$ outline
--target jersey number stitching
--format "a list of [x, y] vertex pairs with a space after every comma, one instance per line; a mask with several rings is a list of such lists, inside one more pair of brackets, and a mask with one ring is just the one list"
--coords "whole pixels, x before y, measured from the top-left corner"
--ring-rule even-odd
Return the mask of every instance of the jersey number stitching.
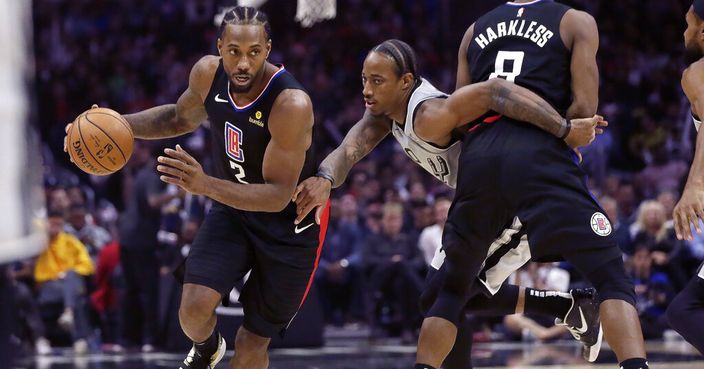
[[[495, 62], [495, 71], [489, 77], [489, 79], [498, 78], [503, 78], [510, 82], [515, 82], [515, 78], [519, 76], [521, 72], [525, 54], [523, 51], [498, 51]], [[506, 62], [512, 61], [512, 67], [511, 71], [505, 71]]]

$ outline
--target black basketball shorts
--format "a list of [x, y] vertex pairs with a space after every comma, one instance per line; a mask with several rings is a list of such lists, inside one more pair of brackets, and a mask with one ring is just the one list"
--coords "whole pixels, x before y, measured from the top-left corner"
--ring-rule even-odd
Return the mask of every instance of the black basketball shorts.
[[[588, 190], [583, 172], [575, 160], [577, 155], [564, 143], [524, 123], [501, 120], [476, 136], [465, 141], [459, 167], [457, 190], [443, 234], [443, 249], [446, 254], [450, 274], [454, 276], [460, 268], [466, 270], [451, 278], [458, 280], [450, 282], [458, 293], [464, 289], [459, 285], [461, 278], [466, 283], [477, 276], [490, 293], [495, 293], [508, 276], [527, 261], [555, 261], [569, 259], [580, 271], [588, 271], [622, 255], [612, 235], [611, 223], [603, 210]], [[580, 250], [585, 250], [585, 258], [579, 258]]]
[[310, 216], [296, 227], [293, 222], [295, 216], [287, 213], [262, 213], [239, 211], [217, 203], [209, 212], [195, 239], [185, 263], [184, 283], [191, 283], [208, 287], [219, 292], [224, 296], [228, 296], [233, 287], [251, 271], [239, 298], [244, 310], [244, 327], [258, 335], [268, 337], [283, 333], [305, 300], [311, 286], [320, 255], [327, 225], [328, 208], [324, 213], [319, 227]]

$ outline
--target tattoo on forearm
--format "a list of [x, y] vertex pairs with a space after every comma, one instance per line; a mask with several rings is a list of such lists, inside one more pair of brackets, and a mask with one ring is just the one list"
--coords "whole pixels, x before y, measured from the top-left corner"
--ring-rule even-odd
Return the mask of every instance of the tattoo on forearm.
[[536, 95], [528, 94], [519, 90], [514, 86], [506, 86], [502, 85], [497, 87], [492, 96], [492, 109], [511, 118], [527, 122], [532, 124], [556, 136], [564, 129], [564, 123], [562, 118], [556, 110], [548, 103]]
[[341, 145], [326, 157], [320, 165], [318, 170], [328, 174], [334, 178], [333, 187], [338, 187], [343, 183], [352, 167], [369, 153], [385, 135], [381, 137], [375, 137], [376, 132], [369, 132], [363, 128], [355, 132], [350, 132]]
[[183, 126], [177, 123], [176, 104], [169, 104], [148, 109], [138, 113], [125, 115], [124, 117], [130, 124], [137, 138], [161, 138], [177, 136], [184, 133]]

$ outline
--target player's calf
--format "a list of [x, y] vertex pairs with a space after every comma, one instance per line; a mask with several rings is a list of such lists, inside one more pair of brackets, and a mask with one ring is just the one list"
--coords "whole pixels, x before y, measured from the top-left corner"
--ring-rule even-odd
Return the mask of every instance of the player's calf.
[[207, 339], [212, 336], [216, 320], [214, 310], [220, 302], [221, 294], [216, 291], [206, 287], [194, 284], [184, 284], [179, 312], [179, 319], [184, 332], [193, 342], [203, 342]]
[[230, 363], [230, 369], [267, 369], [269, 361], [267, 350], [270, 342], [270, 338], [260, 336], [243, 327], [239, 328], [235, 341], [235, 354]]

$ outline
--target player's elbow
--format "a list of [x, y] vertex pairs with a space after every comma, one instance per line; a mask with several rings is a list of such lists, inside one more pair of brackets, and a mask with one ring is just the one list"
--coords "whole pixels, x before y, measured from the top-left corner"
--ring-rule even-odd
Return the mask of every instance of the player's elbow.
[[288, 206], [291, 201], [292, 196], [295, 189], [295, 187], [289, 191], [276, 191], [279, 193], [275, 196], [272, 196], [269, 202], [267, 211], [276, 213], [277, 212], [281, 212]]
[[177, 116], [175, 120], [174, 124], [178, 131], [184, 133], [182, 134], [190, 133], [194, 131], [199, 127], [200, 123], [186, 118], [185, 117]]
[[597, 107], [598, 103], [597, 101], [592, 102], [585, 99], [581, 100], [575, 100], [569, 108], [567, 112], [567, 117], [565, 118], [572, 119], [587, 118], [595, 115], [597, 111]]

